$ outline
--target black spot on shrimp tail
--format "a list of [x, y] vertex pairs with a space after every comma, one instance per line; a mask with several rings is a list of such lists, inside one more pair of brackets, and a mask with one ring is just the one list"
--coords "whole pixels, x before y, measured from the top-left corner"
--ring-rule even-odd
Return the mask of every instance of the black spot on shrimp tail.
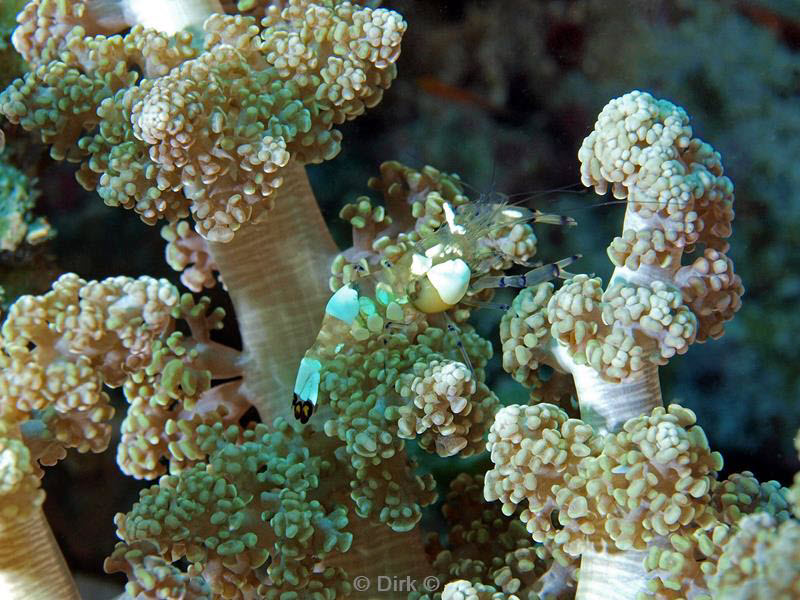
[[308, 400], [303, 401], [295, 394], [293, 394], [292, 406], [293, 408], [293, 414], [296, 420], [299, 420], [302, 424], [306, 424], [309, 420], [313, 413], [314, 407], [312, 403]]

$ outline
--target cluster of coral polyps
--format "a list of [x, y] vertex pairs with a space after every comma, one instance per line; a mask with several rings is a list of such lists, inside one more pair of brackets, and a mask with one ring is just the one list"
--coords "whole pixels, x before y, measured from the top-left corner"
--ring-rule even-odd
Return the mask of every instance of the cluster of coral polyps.
[[[657, 367], [695, 342], [722, 336], [724, 323], [739, 309], [743, 286], [726, 254], [733, 216], [732, 184], [723, 174], [719, 153], [693, 136], [686, 113], [679, 107], [639, 91], [611, 101], [603, 110], [579, 152], [583, 184], [628, 200], [622, 234], [607, 249], [615, 269], [606, 290], [600, 279], [577, 274], [557, 289], [551, 282], [520, 292], [502, 321], [503, 365], [523, 386], [543, 387], [538, 368], [543, 363], [574, 378], [581, 419], [572, 419], [555, 404], [503, 407], [497, 414], [487, 443], [494, 466], [485, 476], [485, 499], [501, 501], [504, 515], [517, 514], [535, 540], [558, 552], [581, 559], [577, 598], [755, 598], [760, 585], [782, 598], [798, 597], [800, 578], [790, 546], [798, 533], [790, 511], [788, 491], [773, 482], [760, 484], [747, 472], [718, 482], [723, 457], [712, 451], [692, 412], [675, 404], [662, 407]], [[492, 598], [496, 588], [474, 581], [451, 583], [443, 596], [449, 598]], [[549, 400], [546, 387], [531, 396], [534, 401]]]
[[[552, 284], [520, 293], [501, 327], [504, 346], [504, 367], [522, 382], [541, 359], [572, 371], [570, 365], [587, 365], [606, 382], [620, 382], [637, 377], [649, 366], [665, 364], [673, 355], [685, 353], [692, 342], [722, 336], [724, 323], [739, 309], [743, 286], [726, 254], [733, 216], [732, 182], [724, 175], [719, 154], [692, 134], [687, 114], [679, 107], [641, 92], [632, 92], [610, 102], [600, 114], [593, 132], [585, 139], [579, 153], [583, 183], [602, 194], [610, 187], [616, 198], [628, 199], [622, 235], [613, 240], [607, 251], [616, 268], [606, 289], [599, 278], [580, 275], [566, 281], [557, 291]], [[683, 255], [690, 256], [700, 253], [690, 264], [682, 265]]]
[[484, 436], [485, 432], [481, 424], [496, 410], [497, 398], [483, 382], [478, 382], [465, 364], [455, 361], [432, 361], [428, 363], [417, 363], [396, 385], [402, 398], [412, 399], [410, 403], [399, 408], [398, 436], [411, 440], [420, 435], [419, 443], [421, 447], [445, 457], [457, 454], [464, 457], [483, 451], [485, 447]]
[[495, 467], [486, 474], [485, 491], [487, 500], [501, 500], [504, 514], [513, 514], [519, 504], [523, 508], [520, 517], [535, 540], [556, 546], [575, 558], [591, 550], [648, 550], [657, 539], [666, 539], [690, 525], [694, 528], [708, 525], [712, 485], [722, 462], [720, 455], [710, 451], [702, 430], [694, 425], [694, 415], [687, 409], [672, 404], [668, 409], [656, 408], [651, 415], [632, 418], [619, 433], [603, 436], [578, 419], [568, 419], [564, 412], [548, 403], [524, 407], [511, 406], [499, 411], [489, 437], [489, 447]]
[[[0, 111], [12, 122], [39, 132], [55, 157], [82, 163], [78, 180], [88, 189], [96, 189], [107, 204], [134, 209], [148, 225], [163, 217], [172, 221], [192, 215], [198, 232], [209, 240], [228, 241], [243, 224], [261, 219], [272, 206], [275, 190], [282, 185], [282, 170], [292, 159], [311, 164], [331, 158], [339, 151], [341, 136], [333, 127], [362, 113], [368, 107], [377, 104], [393, 78], [405, 23], [394, 11], [366, 9], [346, 2], [330, 8], [296, 0], [280, 10], [273, 5], [259, 25], [253, 17], [214, 14], [204, 22], [202, 47], [186, 31], [169, 35], [135, 24], [102, 19], [86, 1], [67, 4], [38, 0], [26, 5], [13, 41], [33, 69], [0, 95]], [[126, 35], [99, 35], [119, 31], [134, 24]]]
[[504, 515], [518, 515], [533, 538], [552, 551], [577, 558], [583, 555], [580, 580], [584, 593], [591, 594], [593, 586], [603, 589], [583, 567], [589, 553], [607, 557], [606, 570], [615, 571], [614, 560], [626, 556], [642, 571], [640, 580], [621, 572], [622, 580], [608, 584], [622, 586], [619, 597], [664, 598], [758, 598], [758, 586], [766, 586], [781, 598], [795, 598], [800, 585], [794, 541], [798, 535], [797, 523], [791, 519], [791, 499], [798, 497], [797, 485], [791, 492], [774, 482], [760, 483], [748, 472], [732, 475], [725, 481], [716, 480], [723, 458], [711, 449], [692, 411], [674, 404], [628, 420], [618, 433], [600, 435], [580, 419], [571, 419], [556, 406], [544, 403], [532, 406], [509, 406], [498, 412], [491, 430], [488, 445], [494, 466], [485, 476], [485, 498], [501, 501]]

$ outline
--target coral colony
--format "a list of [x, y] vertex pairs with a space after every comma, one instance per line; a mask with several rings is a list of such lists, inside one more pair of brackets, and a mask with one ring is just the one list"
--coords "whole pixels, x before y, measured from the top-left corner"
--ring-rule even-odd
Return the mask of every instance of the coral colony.
[[[582, 184], [627, 201], [623, 231], [607, 248], [615, 270], [606, 286], [598, 277], [568, 272], [580, 268], [575, 256], [536, 263], [535, 222], [547, 228], [572, 222], [494, 199], [469, 198], [458, 176], [388, 161], [368, 184], [377, 200], [362, 196], [339, 213], [352, 226], [353, 246], [340, 253], [321, 216], [303, 167], [335, 157], [343, 141], [338, 126], [378, 104], [394, 78], [406, 21], [392, 10], [336, 0], [244, 2], [230, 15], [216, 2], [162, 1], [157, 20], [135, 0], [124, 2], [32, 0], [19, 11], [13, 44], [28, 66], [0, 95], [0, 114], [49, 146], [52, 157], [77, 164], [77, 180], [108, 204], [134, 210], [148, 226], [162, 222], [168, 261], [195, 294], [222, 281], [233, 302], [243, 350], [214, 341], [224, 313], [165, 279], [116, 277], [93, 282], [65, 272], [44, 295], [22, 295], [7, 310], [0, 341], [0, 597], [6, 599], [79, 598], [41, 508], [43, 468], [64, 458], [67, 448], [101, 453], [110, 444], [113, 410], [104, 387], [121, 387], [128, 402], [116, 458], [122, 472], [152, 482], [131, 509], [115, 518], [119, 540], [104, 569], [128, 575], [125, 598], [334, 599], [366, 597], [461, 600], [564, 598], [800, 598], [800, 491], [757, 481], [749, 471], [719, 480], [722, 463], [689, 409], [662, 402], [658, 368], [696, 343], [719, 337], [739, 307], [744, 288], [727, 253], [733, 218], [733, 184], [724, 174], [719, 153], [695, 136], [684, 109], [640, 90], [609, 101], [578, 152]], [[506, 405], [487, 384], [485, 368], [493, 347], [467, 322], [472, 311], [488, 306], [505, 310], [500, 327], [503, 368], [531, 392], [528, 405]], [[47, 238], [47, 223], [31, 221], [21, 208], [16, 232], [2, 234], [3, 245]], [[425, 458], [432, 454], [464, 469], [439, 495]], [[510, 307], [491, 303], [494, 287], [518, 291]], [[486, 472], [462, 458], [483, 454], [492, 460]], [[254, 408], [261, 422], [240, 425], [241, 416]], [[438, 520], [438, 530], [424, 531], [423, 512]]]

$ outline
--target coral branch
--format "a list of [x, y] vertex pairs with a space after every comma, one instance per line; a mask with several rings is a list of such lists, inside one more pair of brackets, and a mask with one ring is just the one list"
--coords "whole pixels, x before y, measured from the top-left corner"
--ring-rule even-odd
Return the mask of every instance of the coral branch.
[[302, 165], [293, 162], [288, 168], [274, 208], [265, 221], [243, 228], [230, 243], [209, 243], [209, 249], [232, 298], [244, 345], [244, 356], [241, 366], [245, 375], [245, 392], [249, 400], [258, 410], [264, 420], [268, 421], [280, 415], [290, 417], [291, 396], [297, 365], [318, 331], [325, 305], [330, 296], [327, 286], [327, 275], [336, 247], [326, 228]]
[[49, 600], [55, 598], [66, 600], [79, 600], [80, 596], [50, 528], [40, 508], [36, 508], [25, 518], [0, 525], [0, 594], [6, 600]]

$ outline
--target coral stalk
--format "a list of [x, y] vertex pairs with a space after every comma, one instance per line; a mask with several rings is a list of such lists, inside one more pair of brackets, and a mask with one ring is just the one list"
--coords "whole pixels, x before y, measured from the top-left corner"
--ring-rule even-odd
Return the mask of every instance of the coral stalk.
[[[581, 420], [590, 425], [599, 433], [614, 433], [620, 430], [627, 420], [642, 415], [650, 414], [655, 407], [663, 405], [657, 365], [646, 365], [639, 378], [619, 383], [606, 382], [593, 368], [576, 365], [572, 372], [579, 401]], [[645, 553], [631, 550], [623, 552], [597, 552], [589, 550], [581, 554], [580, 575], [575, 600], [623, 600], [635, 597], [637, 593], [646, 591], [648, 575], [644, 566]]]
[[281, 415], [290, 418], [291, 394], [297, 367], [305, 351], [313, 342], [322, 319], [325, 304], [330, 296], [327, 284], [330, 263], [337, 249], [326, 227], [302, 165], [296, 162], [286, 167], [283, 185], [278, 189], [274, 208], [261, 223], [245, 225], [229, 243], [209, 242], [209, 247], [233, 302], [243, 341], [245, 392], [265, 423]]
[[579, 401], [581, 420], [590, 425], [599, 433], [614, 433], [620, 430], [623, 424], [629, 419], [652, 412], [653, 408], [663, 405], [659, 380], [658, 367], [654, 365], [647, 365], [638, 378], [618, 383], [606, 382], [593, 368], [577, 365], [571, 371]]
[[647, 575], [644, 565], [646, 552], [630, 551], [622, 553], [601, 553], [589, 551], [582, 554], [580, 565], [580, 577], [576, 593], [575, 600], [627, 600], [647, 591]]
[[160, 1], [152, 0], [136, 0], [127, 3], [125, 12], [128, 20], [146, 27], [167, 33], [172, 34], [188, 28], [201, 29], [206, 18], [213, 14], [225, 14], [219, 0], [189, 0], [173, 1], [166, 4]]
[[49, 600], [55, 598], [62, 600], [80, 600], [79, 595], [66, 563], [41, 508], [35, 510], [26, 518], [13, 520], [5, 525], [0, 532], [0, 597], [9, 600]]

